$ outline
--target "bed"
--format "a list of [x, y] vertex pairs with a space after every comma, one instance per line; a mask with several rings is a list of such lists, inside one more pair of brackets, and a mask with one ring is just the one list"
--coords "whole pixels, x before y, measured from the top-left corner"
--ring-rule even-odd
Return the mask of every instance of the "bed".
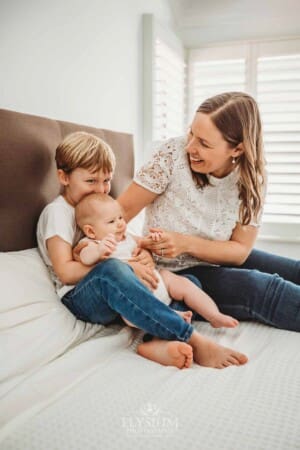
[[77, 130], [89, 131], [105, 139], [113, 148], [117, 161], [117, 171], [112, 190], [114, 196], [118, 195], [132, 179], [134, 164], [132, 135], [100, 129], [4, 110], [0, 110], [0, 277], [1, 291], [0, 314], [0, 448], [7, 450], [75, 449], [174, 449], [277, 450], [300, 449], [300, 334], [276, 329], [253, 322], [243, 322], [235, 329], [213, 329], [207, 322], [194, 322], [198, 331], [226, 346], [230, 346], [247, 354], [250, 361], [244, 366], [218, 370], [195, 365], [185, 370], [162, 366], [136, 355], [136, 347], [142, 338], [142, 333], [116, 323], [107, 327], [83, 323], [77, 320], [58, 300], [47, 271], [36, 248], [35, 227], [41, 209], [59, 193], [55, 172], [54, 151], [64, 135]]

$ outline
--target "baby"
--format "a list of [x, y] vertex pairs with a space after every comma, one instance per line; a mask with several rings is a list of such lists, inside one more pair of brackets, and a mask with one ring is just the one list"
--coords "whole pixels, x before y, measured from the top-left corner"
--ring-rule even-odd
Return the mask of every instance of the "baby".
[[[86, 265], [92, 265], [102, 260], [112, 257], [120, 259], [126, 262], [131, 258], [133, 250], [139, 245], [139, 238], [126, 232], [127, 225], [123, 217], [122, 209], [118, 202], [106, 194], [94, 193], [84, 197], [76, 206], [75, 211], [76, 222], [86, 236], [84, 239], [87, 245], [81, 250], [79, 255], [82, 263]], [[171, 303], [172, 299], [179, 301], [184, 301], [187, 306], [210, 322], [213, 327], [234, 327], [238, 325], [238, 321], [230, 316], [222, 314], [212, 299], [189, 279], [164, 269], [161, 269], [156, 272], [159, 282], [157, 289], [153, 292], [155, 296], [168, 305]], [[181, 312], [176, 311], [179, 315], [183, 316], [184, 320], [190, 323], [192, 316], [192, 311]], [[159, 238], [155, 232], [152, 237], [155, 241]], [[128, 325], [135, 326], [134, 325], [123, 318]]]

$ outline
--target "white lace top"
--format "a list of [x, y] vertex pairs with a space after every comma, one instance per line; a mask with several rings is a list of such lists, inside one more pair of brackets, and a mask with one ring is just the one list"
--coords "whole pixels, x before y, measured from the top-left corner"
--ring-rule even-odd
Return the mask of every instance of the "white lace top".
[[[170, 139], [162, 143], [149, 162], [143, 165], [134, 178], [136, 183], [154, 193], [161, 194], [146, 209], [144, 231], [146, 235], [150, 226], [158, 226], [168, 230], [201, 237], [212, 240], [229, 240], [239, 218], [239, 209], [240, 201], [238, 197], [238, 189], [236, 184], [238, 179], [238, 168], [223, 178], [216, 178], [211, 175], [208, 176], [211, 185], [207, 186], [202, 189], [196, 186], [192, 176], [187, 155], [185, 151], [186, 137], [179, 137]], [[183, 254], [173, 259], [157, 257], [156, 261], [158, 265], [174, 271], [200, 264], [210, 265], [188, 254]], [[255, 222], [250, 224], [256, 226]]]

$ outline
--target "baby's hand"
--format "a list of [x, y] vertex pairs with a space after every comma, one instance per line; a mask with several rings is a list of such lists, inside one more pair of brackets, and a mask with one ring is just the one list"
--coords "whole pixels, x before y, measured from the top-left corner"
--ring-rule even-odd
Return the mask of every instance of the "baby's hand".
[[146, 236], [153, 240], [155, 242], [159, 242], [161, 239], [161, 233], [160, 231], [156, 231], [154, 232], [150, 232], [148, 236]]
[[115, 238], [113, 234], [109, 234], [104, 238], [103, 238], [100, 244], [98, 245], [100, 245], [103, 252], [102, 255], [105, 258], [107, 258], [115, 251], [117, 243]]

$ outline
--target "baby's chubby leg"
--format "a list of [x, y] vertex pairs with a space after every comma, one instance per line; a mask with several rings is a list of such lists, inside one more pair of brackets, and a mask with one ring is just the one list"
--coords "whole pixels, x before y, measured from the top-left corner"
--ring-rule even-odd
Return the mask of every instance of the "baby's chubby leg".
[[238, 321], [232, 317], [221, 313], [213, 300], [208, 295], [192, 282], [184, 276], [178, 275], [165, 269], [161, 269], [160, 274], [165, 284], [169, 294], [174, 300], [184, 301], [187, 306], [210, 322], [212, 326], [216, 328], [221, 327], [227, 327], [232, 328], [238, 325]]

